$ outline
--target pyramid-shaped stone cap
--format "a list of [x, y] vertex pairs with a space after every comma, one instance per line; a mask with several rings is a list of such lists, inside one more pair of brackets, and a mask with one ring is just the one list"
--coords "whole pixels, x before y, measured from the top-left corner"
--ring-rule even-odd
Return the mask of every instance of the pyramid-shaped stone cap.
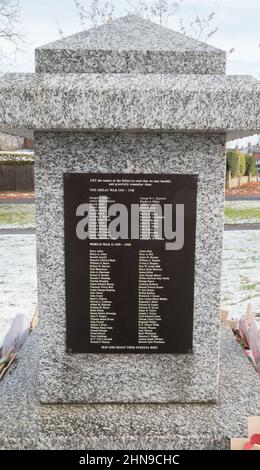
[[128, 15], [114, 21], [41, 47], [36, 50], [36, 72], [47, 73], [161, 73], [184, 74], [225, 74], [226, 57], [225, 52], [176, 32], [168, 28], [160, 26], [150, 21], [134, 15]]

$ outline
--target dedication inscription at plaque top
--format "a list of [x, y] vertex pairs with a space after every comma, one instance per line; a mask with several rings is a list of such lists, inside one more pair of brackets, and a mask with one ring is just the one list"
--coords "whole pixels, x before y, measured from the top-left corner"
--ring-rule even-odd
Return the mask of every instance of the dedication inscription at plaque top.
[[66, 306], [67, 316], [67, 351], [74, 353], [192, 353], [195, 245], [197, 180], [197, 175], [149, 174], [89, 174], [64, 174], [65, 208]]

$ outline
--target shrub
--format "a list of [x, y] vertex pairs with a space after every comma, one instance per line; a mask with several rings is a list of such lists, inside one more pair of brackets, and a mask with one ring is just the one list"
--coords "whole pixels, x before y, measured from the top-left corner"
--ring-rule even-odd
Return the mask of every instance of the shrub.
[[231, 177], [233, 178], [239, 176], [244, 176], [246, 172], [246, 156], [242, 153], [236, 150], [228, 152], [227, 153], [227, 162], [226, 169], [231, 172]]
[[239, 153], [240, 159], [240, 176], [244, 176], [246, 171], [246, 158], [245, 154], [241, 153]]
[[246, 173], [245, 173], [247, 176], [252, 175], [250, 176], [255, 176], [256, 174], [256, 167], [255, 160], [253, 156], [249, 154], [249, 155], [246, 156]]
[[240, 175], [240, 163], [239, 152], [235, 151], [231, 151], [227, 153], [227, 171], [230, 171], [231, 173], [231, 177], [233, 178]]
[[0, 154], [0, 165], [28, 165], [34, 164], [34, 155], [28, 153], [28, 154], [8, 152], [1, 151]]

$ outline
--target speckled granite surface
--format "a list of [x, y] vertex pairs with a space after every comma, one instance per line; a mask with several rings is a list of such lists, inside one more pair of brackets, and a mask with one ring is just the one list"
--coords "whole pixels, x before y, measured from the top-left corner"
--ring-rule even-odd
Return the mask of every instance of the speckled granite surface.
[[67, 74], [61, 75], [7, 74], [0, 81], [0, 128], [55, 129], [81, 130], [86, 129], [116, 129], [200, 131], [210, 130], [230, 132], [239, 135], [245, 131], [251, 133], [259, 128], [259, 118], [260, 82], [250, 77], [227, 76], [208, 76], [196, 75], [190, 76], [152, 75], [118, 75]]
[[156, 24], [133, 15], [129, 15], [112, 22], [69, 37], [41, 47], [36, 50], [36, 72], [53, 73], [158, 73], [170, 73], [174, 74], [185, 73], [208, 74], [225, 74], [226, 55], [223, 51]]
[[38, 332], [34, 333], [20, 354], [19, 361], [0, 385], [0, 405], [1, 409], [0, 422], [0, 449], [9, 449], [126, 449], [229, 449], [229, 437], [247, 437], [247, 416], [260, 415], [260, 381], [239, 346], [235, 341], [231, 331], [222, 325], [221, 330], [221, 358], [219, 403], [215, 404], [166, 404], [156, 405], [152, 404], [126, 405], [121, 404], [65, 405], [40, 405], [37, 397], [38, 351]]
[[[225, 134], [220, 135], [125, 133], [37, 133], [35, 135], [37, 208], [37, 243], [40, 262], [38, 272], [40, 309], [42, 314], [41, 365], [40, 369], [41, 399], [45, 402], [148, 402], [197, 401], [216, 400], [218, 389], [218, 341], [224, 198], [225, 150]], [[63, 174], [67, 172], [163, 173], [198, 174], [197, 219], [195, 279], [194, 340], [194, 355], [189, 355], [104, 355], [66, 355], [65, 350], [65, 283], [64, 252]]]
[[[37, 212], [37, 234], [39, 297], [41, 321], [39, 330], [33, 334], [20, 356], [18, 366], [12, 370], [0, 386], [0, 448], [91, 449], [223, 449], [229, 446], [229, 436], [246, 436], [247, 416], [259, 413], [259, 380], [230, 333], [222, 326], [221, 368], [219, 373], [219, 322], [225, 162], [225, 140], [260, 131], [259, 103], [260, 83], [249, 77], [225, 77], [225, 53], [135, 17], [127, 17], [113, 23], [36, 50], [36, 71], [49, 73], [6, 75], [0, 79], [0, 128], [28, 135], [35, 129]], [[198, 174], [198, 197], [195, 272], [194, 355], [69, 355], [65, 353], [65, 298], [63, 196], [63, 172], [165, 173]]]

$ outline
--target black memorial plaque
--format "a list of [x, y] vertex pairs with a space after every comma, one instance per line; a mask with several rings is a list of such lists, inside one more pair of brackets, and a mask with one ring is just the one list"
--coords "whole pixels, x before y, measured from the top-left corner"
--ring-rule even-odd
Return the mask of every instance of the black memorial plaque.
[[67, 351], [73, 353], [192, 353], [195, 243], [197, 176], [193, 175], [117, 174], [64, 174], [65, 203], [65, 250], [66, 274]]

